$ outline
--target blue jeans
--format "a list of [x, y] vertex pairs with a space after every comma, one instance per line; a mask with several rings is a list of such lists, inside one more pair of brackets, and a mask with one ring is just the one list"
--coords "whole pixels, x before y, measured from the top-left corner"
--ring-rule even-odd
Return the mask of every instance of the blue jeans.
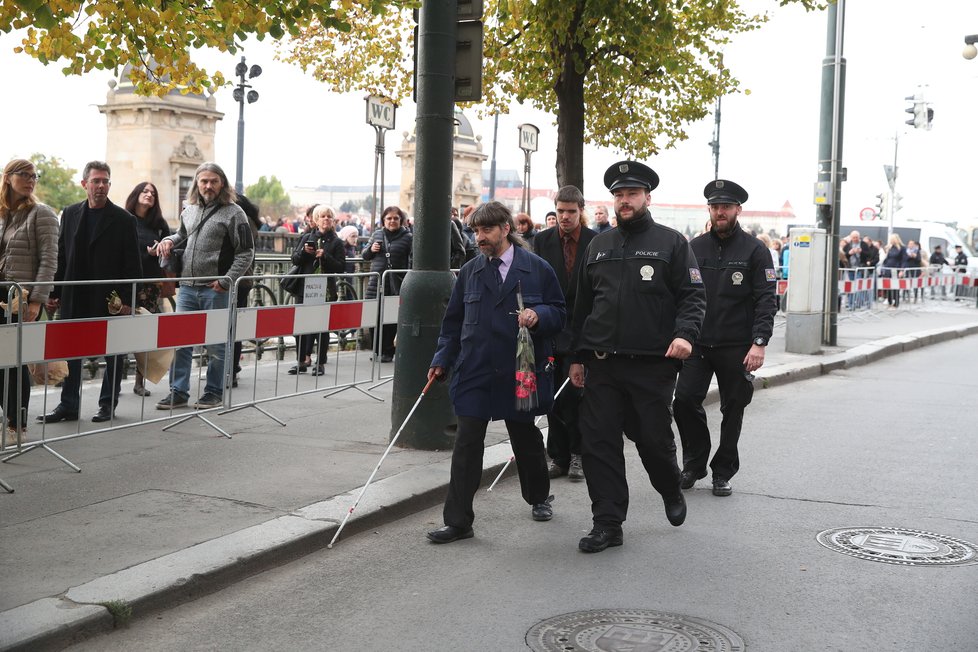
[[[181, 285], [177, 294], [176, 312], [187, 312], [205, 310], [227, 309], [229, 300], [229, 292], [219, 292], [207, 286], [187, 286]], [[205, 346], [208, 356], [205, 392], [214, 394], [219, 397], [223, 397], [226, 343]], [[184, 347], [176, 351], [170, 373], [171, 379], [170, 388], [174, 395], [183, 398], [188, 398], [189, 394], [193, 347]]]

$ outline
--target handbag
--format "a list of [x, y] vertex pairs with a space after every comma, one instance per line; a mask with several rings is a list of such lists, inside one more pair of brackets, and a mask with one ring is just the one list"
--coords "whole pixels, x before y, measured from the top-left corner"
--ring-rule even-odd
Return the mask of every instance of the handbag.
[[281, 288], [290, 295], [298, 297], [304, 292], [305, 281], [305, 276], [301, 274], [301, 267], [295, 264], [279, 282]]

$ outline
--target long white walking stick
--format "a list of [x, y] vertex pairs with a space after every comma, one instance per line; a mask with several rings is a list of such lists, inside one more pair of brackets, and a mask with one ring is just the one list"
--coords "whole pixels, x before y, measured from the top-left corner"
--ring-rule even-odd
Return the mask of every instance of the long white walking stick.
[[371, 474], [356, 500], [348, 511], [327, 548], [331, 549], [345, 526], [348, 520], [355, 510], [371, 482], [372, 482], [380, 467], [392, 449], [401, 433], [436, 378], [433, 376], [426, 384], [417, 400], [406, 417]]
[[[488, 487], [487, 492], [491, 492], [496, 485], [501, 479], [508, 467], [515, 459], [515, 455], [511, 455], [491, 485]], [[559, 396], [570, 380], [568, 375], [554, 396], [554, 401]], [[540, 415], [535, 419], [534, 424], [535, 426], [544, 415]]]

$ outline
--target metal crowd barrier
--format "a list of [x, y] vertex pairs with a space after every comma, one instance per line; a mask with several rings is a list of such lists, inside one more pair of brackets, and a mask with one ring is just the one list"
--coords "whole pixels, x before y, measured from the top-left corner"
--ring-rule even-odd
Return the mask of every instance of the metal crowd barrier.
[[[146, 396], [139, 396], [138, 415], [113, 413], [108, 425], [82, 430], [85, 397], [94, 391], [80, 378], [79, 415], [71, 431], [63, 424], [41, 423], [31, 427], [29, 439], [8, 436], [6, 413], [0, 424], [0, 450], [7, 455], [0, 460], [4, 463], [38, 448], [48, 452], [76, 471], [81, 469], [53, 448], [58, 442], [160, 422], [163, 431], [191, 419], [200, 419], [225, 437], [232, 437], [212, 418], [252, 406], [279, 423], [286, 424], [260, 406], [270, 401], [325, 391], [324, 398], [351, 388], [383, 401], [360, 386], [378, 381], [379, 368], [375, 362], [367, 375], [357, 368], [358, 356], [369, 346], [360, 333], [370, 330], [379, 338], [378, 323], [396, 324], [398, 297], [385, 297], [380, 273], [363, 272], [352, 274], [306, 275], [303, 303], [296, 304], [291, 296], [285, 305], [248, 302], [239, 308], [236, 299], [238, 291], [248, 281], [254, 282], [248, 296], [261, 294], [261, 280], [276, 285], [285, 275], [257, 275], [240, 278], [229, 288], [227, 308], [203, 311], [143, 314], [86, 319], [50, 320], [0, 325], [0, 366], [9, 379], [16, 375], [17, 383], [6, 382], [2, 405], [7, 406], [7, 393], [21, 390], [19, 368], [28, 363], [44, 365], [67, 360], [213, 345], [224, 345], [223, 403], [219, 406], [187, 412], [170, 408], [163, 417], [147, 418]], [[288, 384], [280, 382], [280, 359], [276, 357], [272, 382], [258, 382], [259, 348], [242, 349], [242, 361], [254, 360], [251, 395], [235, 388], [237, 378], [247, 377], [245, 371], [235, 374], [234, 343], [278, 337], [291, 339], [323, 333], [319, 346], [335, 346], [328, 375], [316, 376], [309, 385], [297, 374]], [[325, 291], [331, 279], [340, 289], [366, 285], [372, 277], [378, 284], [378, 297], [370, 300], [340, 296], [338, 301], [326, 302]], [[126, 279], [65, 282], [50, 284], [10, 284], [7, 301], [33, 285], [130, 285], [134, 293], [148, 279]], [[47, 413], [58, 401], [48, 401], [49, 384], [45, 384], [39, 413], [34, 402], [34, 415]], [[201, 396], [206, 355], [199, 356], [196, 395]], [[164, 391], [168, 390], [173, 365], [157, 384]], [[124, 387], [117, 396], [119, 413], [125, 408]], [[214, 277], [194, 277], [182, 281], [213, 281]], [[0, 487], [11, 492], [13, 487], [0, 479]], [[319, 351], [313, 348], [313, 369]], [[196, 393], [191, 386], [189, 407]], [[381, 310], [386, 300], [389, 309]]]
[[[123, 316], [62, 320], [48, 320], [0, 325], [0, 367], [9, 372], [10, 368], [18, 369], [25, 364], [43, 365], [45, 378], [49, 376], [50, 363], [79, 359], [183, 348], [189, 346], [227, 344], [228, 328], [235, 302], [229, 301], [229, 308], [192, 312], [164, 312], [148, 314], [131, 314]], [[52, 445], [59, 442], [145, 424], [200, 418], [225, 436], [230, 437], [204, 415], [218, 411], [218, 407], [198, 410], [189, 415], [169, 411], [166, 417], [146, 418], [146, 396], [140, 396], [139, 417], [135, 422], [118, 423], [115, 408], [107, 426], [82, 431], [81, 411], [85, 404], [85, 383], [79, 378], [79, 414], [73, 432], [66, 432], [63, 426], [54, 426], [45, 422], [39, 423], [40, 439], [36, 438], [37, 426], [30, 428], [30, 439], [24, 441], [22, 436], [12, 446], [7, 436], [8, 414], [4, 414], [2, 421], [3, 442], [0, 448], [6, 452], [15, 451], [0, 460], [6, 462], [37, 449], [44, 450], [80, 473], [80, 468], [55, 450]], [[11, 284], [8, 299], [26, 289], [39, 285], [50, 285], [58, 287], [83, 286], [131, 285], [134, 297], [138, 286], [152, 281], [145, 279], [122, 279], [118, 280], [98, 280]], [[50, 384], [45, 382], [40, 414], [46, 414], [49, 408], [48, 391]], [[181, 280], [206, 282], [228, 277], [189, 277]], [[8, 384], [4, 389], [3, 406], [7, 405]], [[198, 370], [198, 393], [203, 378]], [[56, 432], [53, 436], [48, 435], [51, 428]]]
[[[342, 293], [344, 282], [351, 285], [372, 278], [380, 280], [380, 273], [363, 272], [352, 274], [306, 274], [303, 302], [296, 303], [292, 296], [286, 305], [246, 306], [235, 309], [230, 339], [237, 342], [256, 342], [270, 338], [294, 338], [297, 354], [295, 366], [300, 367], [298, 344], [300, 338], [316, 338], [316, 343], [310, 350], [311, 364], [307, 370], [317, 370], [319, 357], [323, 346], [329, 351], [334, 340], [336, 344], [326, 375], [294, 373], [287, 384], [282, 382], [281, 358], [275, 357], [273, 382], [259, 381], [258, 355], [254, 356], [250, 374], [243, 354], [241, 371], [235, 373], [234, 364], [226, 365], [225, 406], [220, 415], [248, 408], [255, 408], [284, 427], [284, 422], [267, 411], [262, 405], [271, 401], [325, 391], [324, 398], [349, 389], [356, 390], [379, 401], [383, 400], [360, 386], [377, 380], [372, 365], [370, 375], [362, 379], [357, 363], [365, 350], [363, 332], [376, 326], [382, 299], [345, 299]], [[240, 277], [234, 287], [252, 280], [257, 286], [270, 282], [278, 283], [285, 275], [266, 275]], [[250, 376], [252, 384], [250, 396], [235, 388], [235, 376], [241, 378]], [[338, 301], [326, 301], [330, 280], [337, 285]], [[312, 376], [312, 383], [306, 383], [303, 376]]]

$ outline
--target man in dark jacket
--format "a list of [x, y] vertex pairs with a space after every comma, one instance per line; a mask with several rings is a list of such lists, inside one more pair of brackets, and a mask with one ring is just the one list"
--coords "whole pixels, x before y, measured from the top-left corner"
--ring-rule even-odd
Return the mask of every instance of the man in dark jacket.
[[[93, 161], [85, 165], [81, 183], [87, 193], [87, 200], [63, 209], [59, 238], [58, 267], [54, 281], [76, 281], [102, 279], [136, 279], [142, 277], [135, 217], [125, 210], [111, 203], [107, 196], [111, 184], [109, 167], [105, 162]], [[79, 319], [131, 313], [133, 302], [133, 287], [131, 283], [112, 283], [96, 285], [56, 286], [48, 301], [48, 309], [53, 310], [59, 306], [61, 319]], [[63, 382], [60, 402], [50, 413], [36, 417], [38, 422], [77, 421], [80, 403], [81, 359], [68, 361], [69, 376]], [[118, 401], [125, 355], [105, 356], [106, 368], [99, 397], [99, 409], [91, 420], [98, 423], [111, 420]]]
[[[711, 437], [703, 404], [712, 378], [716, 375], [719, 388], [722, 418], [719, 444], [710, 464], [713, 474], [713, 495], [728, 496], [732, 491], [729, 481], [739, 469], [738, 443], [745, 409], [753, 397], [753, 373], [763, 365], [766, 347], [773, 331], [774, 316], [778, 308], [776, 292], [777, 276], [768, 250], [762, 242], [742, 229], [737, 219], [749, 193], [732, 181], [714, 180], [703, 190], [709, 207], [711, 229], [690, 242], [700, 268], [707, 295], [706, 315], [692, 354], [685, 362], [677, 383], [673, 411], [683, 446], [682, 489], [690, 489], [698, 478], [705, 477], [711, 445]], [[854, 247], [860, 244], [858, 232], [853, 232], [851, 239]]]
[[[575, 186], [564, 186], [558, 190], [555, 200], [558, 227], [539, 232], [532, 243], [535, 253], [549, 263], [556, 275], [565, 298], [568, 315], [573, 312], [575, 290], [573, 282], [580, 270], [584, 252], [596, 233], [582, 224], [582, 217], [585, 201], [582, 192]], [[548, 431], [547, 452], [551, 459], [549, 474], [552, 479], [566, 475], [573, 481], [582, 481], [584, 476], [580, 453], [581, 439], [578, 424], [578, 408], [582, 391], [568, 384], [555, 400], [554, 408], [548, 415]], [[569, 357], [572, 335], [568, 326], [555, 339], [555, 365], [558, 386], [567, 375], [571, 361]]]
[[681, 362], [689, 356], [703, 320], [706, 300], [699, 268], [683, 234], [654, 222], [649, 211], [650, 193], [658, 184], [658, 176], [651, 168], [634, 161], [619, 161], [607, 170], [603, 181], [612, 193], [619, 227], [595, 236], [586, 251], [577, 281], [573, 322], [575, 361], [570, 368], [571, 383], [585, 389], [580, 411], [583, 465], [592, 504], [593, 529], [579, 542], [580, 551], [597, 552], [622, 544], [622, 524], [627, 516], [628, 500], [622, 433], [634, 442], [652, 484], [662, 497], [669, 522], [678, 527], [686, 518], [686, 504], [680, 488], [680, 475], [671, 423], [670, 404]]
[[[471, 223], [482, 255], [463, 265], [452, 291], [428, 377], [443, 380], [451, 373], [450, 395], [458, 422], [448, 493], [443, 512], [445, 527], [429, 532], [427, 538], [437, 544], [473, 537], [473, 499], [481, 480], [485, 434], [489, 421], [503, 419], [510, 437], [524, 500], [532, 506], [531, 518], [544, 522], [552, 518], [546, 460], [541, 431], [534, 426], [534, 415], [545, 414], [553, 404], [553, 377], [546, 367], [552, 353], [550, 340], [562, 330], [566, 314], [563, 296], [553, 270], [546, 262], [526, 250], [516, 231], [512, 213], [502, 203], [491, 201], [475, 209]], [[530, 330], [534, 352], [537, 407], [519, 410], [516, 401], [516, 362], [518, 329], [523, 326]], [[525, 309], [519, 310], [517, 292], [521, 293]]]

